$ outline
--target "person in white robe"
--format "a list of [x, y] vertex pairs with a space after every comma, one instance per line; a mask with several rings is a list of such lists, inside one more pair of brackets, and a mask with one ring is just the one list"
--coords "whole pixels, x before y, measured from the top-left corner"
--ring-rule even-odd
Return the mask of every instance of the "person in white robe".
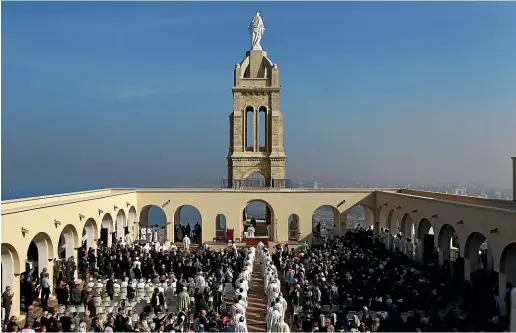
[[128, 233], [124, 236], [125, 242], [127, 245], [127, 246], [131, 246], [133, 245], [133, 241], [131, 233]]
[[252, 225], [247, 229], [248, 237], [250, 238], [254, 238], [255, 233], [255, 229]]
[[283, 296], [283, 295], [280, 294], [279, 299], [280, 304], [282, 305], [283, 309], [282, 317], [285, 318], [285, 313], [287, 309], [288, 304], [286, 300]]
[[248, 331], [247, 325], [244, 322], [245, 319], [242, 315], [239, 320], [237, 324], [236, 324], [234, 328], [234, 332], [238, 332], [247, 333]]
[[190, 304], [190, 296], [187, 291], [187, 287], [183, 287], [183, 289], [181, 293], [179, 294], [179, 298], [177, 311], [178, 313], [186, 308], [189, 308]]
[[290, 333], [290, 330], [288, 324], [285, 323], [284, 318], [285, 317], [280, 317], [279, 323], [278, 323], [276, 332], [281, 333]]
[[202, 272], [199, 272], [197, 276], [195, 278], [195, 288], [197, 288], [200, 290], [204, 291], [207, 285], [206, 284], [205, 278], [203, 276]]
[[141, 229], [140, 227], [140, 240], [144, 240], [145, 241], [147, 237], [146, 238], [147, 233], [146, 228], [142, 227]]
[[269, 320], [267, 323], [267, 332], [277, 332], [278, 330], [278, 326], [281, 315], [278, 311], [273, 309], [269, 318]]
[[183, 244], [185, 251], [189, 252], [190, 247], [190, 243], [191, 243], [190, 239], [186, 234], [185, 237], [183, 239]]
[[155, 242], [159, 242], [158, 234], [158, 230], [156, 228], [153, 233], [153, 241]]

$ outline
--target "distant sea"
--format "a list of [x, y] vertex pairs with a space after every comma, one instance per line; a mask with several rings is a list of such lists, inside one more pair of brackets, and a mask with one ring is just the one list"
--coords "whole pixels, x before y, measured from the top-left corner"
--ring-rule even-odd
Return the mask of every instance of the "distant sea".
[[[6, 200], [30, 197], [50, 195], [54, 194], [84, 191], [106, 188], [111, 186], [102, 185], [98, 186], [92, 185], [36, 185], [21, 185], [11, 186], [5, 185], [2, 181], [1, 200]], [[201, 223], [201, 218], [197, 209], [191, 206], [184, 206], [181, 211], [181, 224], [186, 225], [190, 223], [192, 227], [198, 222]], [[149, 222], [151, 225], [166, 226], [166, 218], [164, 213], [159, 207], [151, 207], [149, 210]]]
[[[9, 185], [2, 181], [2, 187], [1, 200], [5, 200], [28, 197], [40, 196], [63, 193], [92, 190], [111, 187], [120, 187], [122, 186], [104, 185], [68, 185], [46, 184], [16, 185]], [[191, 206], [184, 206], [181, 211], [181, 224], [186, 226], [189, 222], [192, 227], [198, 222], [201, 224], [208, 221], [201, 221], [201, 217], [197, 209]], [[162, 226], [166, 225], [166, 218], [164, 212], [156, 206], [149, 208], [149, 224], [154, 225]], [[332, 209], [328, 207], [322, 207], [317, 210], [317, 215], [324, 217], [333, 217]], [[248, 211], [256, 211], [265, 210], [265, 205], [259, 202], [248, 205]], [[363, 216], [362, 212], [353, 210], [350, 213], [354, 217]], [[215, 221], [210, 221], [210, 223], [215, 223]], [[137, 186], [141, 188], [146, 186]]]

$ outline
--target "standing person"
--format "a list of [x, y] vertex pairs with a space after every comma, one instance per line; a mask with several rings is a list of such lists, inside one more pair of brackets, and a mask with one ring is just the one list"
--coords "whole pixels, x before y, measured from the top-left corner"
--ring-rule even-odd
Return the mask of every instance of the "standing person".
[[11, 287], [7, 286], [3, 294], [2, 295], [2, 308], [3, 306], [5, 312], [4, 315], [4, 322], [8, 323], [10, 316], [12, 302], [12, 299], [15, 293], [11, 293]]
[[183, 243], [185, 251], [185, 252], [189, 253], [189, 251], [190, 243], [191, 243], [189, 238], [188, 235], [185, 235], [183, 239]]
[[48, 301], [49, 296], [51, 292], [51, 286], [48, 273], [44, 273], [43, 277], [41, 280], [41, 286], [42, 290], [41, 295], [41, 301], [43, 308], [47, 307]]

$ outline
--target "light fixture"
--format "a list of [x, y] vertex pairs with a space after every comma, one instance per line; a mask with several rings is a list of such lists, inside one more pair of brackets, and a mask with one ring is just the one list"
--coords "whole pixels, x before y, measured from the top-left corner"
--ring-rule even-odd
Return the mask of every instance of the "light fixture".
[[161, 206], [164, 207], [172, 201], [170, 200], [168, 200]]
[[114, 211], [117, 211], [118, 209], [118, 208], [115, 204], [114, 206]]
[[103, 212], [103, 210], [99, 209], [98, 210], [99, 215], [101, 215]]
[[398, 205], [396, 208], [397, 210], [401, 209], [401, 205]]
[[495, 229], [490, 230], [490, 234], [498, 234], [499, 233], [499, 229], [497, 228], [493, 228]]
[[412, 209], [412, 213], [417, 213], [418, 211], [418, 209], [414, 209], [413, 211]]
[[61, 222], [56, 219], [54, 219], [54, 223], [57, 229], [58, 224], [59, 225], [61, 225]]
[[81, 214], [79, 214], [79, 219], [81, 220], [85, 218], [85, 216]]
[[126, 206], [129, 207], [132, 205], [128, 202], [126, 202]]
[[26, 236], [24, 235], [29, 234], [29, 230], [22, 227], [21, 230], [23, 236]]
[[432, 218], [437, 218], [438, 216], [439, 215], [436, 214], [432, 215]]
[[464, 222], [462, 219], [456, 222], [457, 225], [461, 225], [465, 223]]
[[389, 205], [388, 204], [388, 202], [386, 202], [382, 205], [385, 206]]

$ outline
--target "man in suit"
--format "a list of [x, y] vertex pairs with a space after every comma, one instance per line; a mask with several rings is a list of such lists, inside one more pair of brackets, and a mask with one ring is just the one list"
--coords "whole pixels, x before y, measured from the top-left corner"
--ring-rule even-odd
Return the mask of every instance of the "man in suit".
[[7, 286], [3, 294], [2, 295], [2, 307], [4, 308], [5, 312], [4, 316], [4, 320], [6, 323], [10, 320], [10, 316], [12, 301], [12, 299], [14, 295], [11, 291], [11, 287]]

